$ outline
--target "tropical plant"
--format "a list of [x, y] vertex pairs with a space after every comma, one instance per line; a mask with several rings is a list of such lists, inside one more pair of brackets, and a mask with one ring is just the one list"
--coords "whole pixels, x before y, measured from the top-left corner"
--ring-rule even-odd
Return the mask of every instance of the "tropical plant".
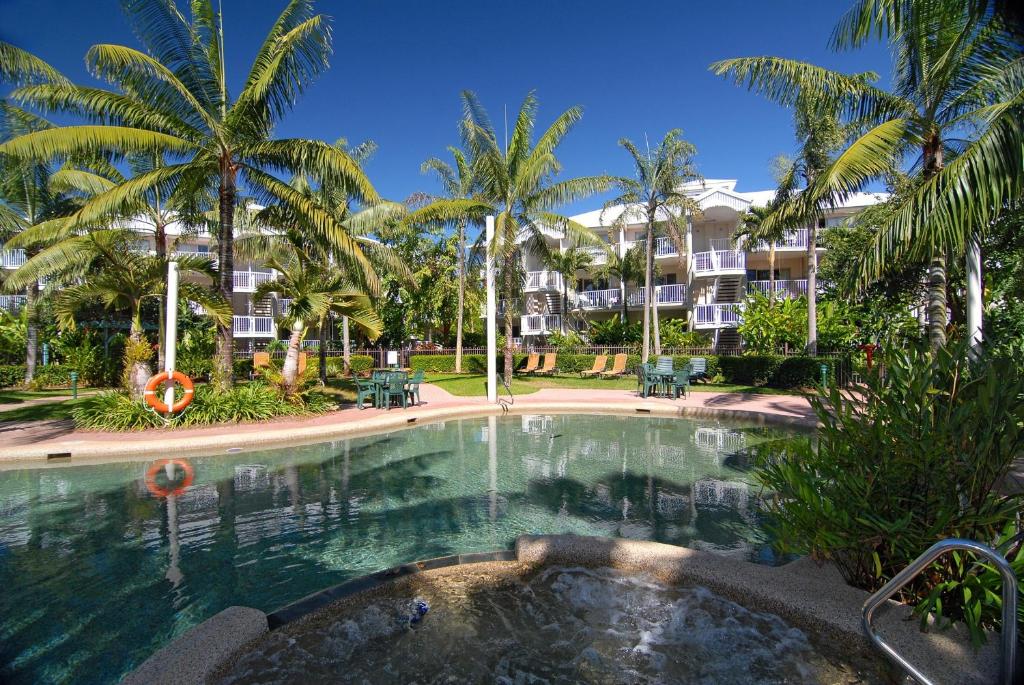
[[569, 289], [576, 290], [579, 282], [579, 272], [587, 269], [593, 263], [593, 256], [588, 252], [573, 244], [568, 249], [549, 252], [545, 261], [548, 268], [561, 274], [561, 287], [562, 311], [560, 333], [565, 335], [567, 331], [568, 318], [570, 310], [568, 293]]
[[770, 216], [773, 210], [771, 206], [752, 206], [741, 216], [736, 230], [733, 235], [733, 240], [747, 239], [753, 248], [763, 243], [767, 244], [769, 256], [769, 287], [768, 296], [769, 304], [773, 303], [775, 298], [775, 271], [776, 245], [785, 239], [787, 227], [780, 223], [766, 224], [765, 220]]
[[[421, 168], [421, 172], [433, 171], [441, 183], [446, 199], [471, 199], [477, 190], [477, 185], [472, 165], [463, 151], [455, 147], [448, 147], [454, 161], [454, 166], [438, 158], [431, 158], [424, 162]], [[455, 349], [455, 372], [461, 374], [466, 285], [467, 228], [472, 225], [471, 216], [461, 216], [454, 221], [457, 238], [458, 254], [457, 276], [458, 280]]]
[[[867, 373], [858, 396], [846, 395], [837, 387], [811, 400], [820, 422], [816, 448], [790, 451], [767, 450], [760, 458], [755, 477], [773, 494], [769, 527], [782, 551], [834, 562], [848, 583], [868, 591], [877, 590], [933, 543], [944, 538], [965, 538], [998, 545], [1017, 519], [1024, 497], [1019, 491], [1009, 495], [1000, 485], [1024, 447], [1024, 381], [1011, 361], [986, 356], [969, 363], [964, 342], [931, 352], [914, 347], [890, 351], [885, 357], [885, 377]], [[899, 597], [924, 612], [967, 623], [975, 639], [981, 639], [981, 629], [996, 627], [1000, 606], [998, 591], [983, 565], [970, 554], [943, 556], [903, 589]], [[1018, 571], [1024, 570], [1024, 561], [1019, 554], [1013, 561]]]
[[685, 237], [691, 216], [700, 208], [685, 191], [687, 185], [700, 180], [693, 159], [696, 154], [695, 146], [683, 139], [681, 130], [674, 129], [668, 132], [653, 151], [648, 147], [643, 153], [630, 140], [623, 138], [618, 142], [630, 155], [635, 168], [635, 178], [617, 177], [613, 181], [619, 194], [605, 204], [605, 211], [612, 207], [621, 205], [621, 212], [614, 221], [614, 226], [623, 226], [640, 221], [645, 224], [645, 262], [643, 335], [641, 355], [643, 362], [647, 362], [650, 353], [653, 324], [654, 354], [661, 354], [661, 344], [658, 332], [654, 284], [655, 271], [654, 254], [656, 232], [665, 232], [675, 244], [680, 254], [685, 254]]
[[667, 348], [705, 348], [710, 349], [712, 345], [712, 339], [707, 334], [687, 329], [687, 320], [676, 318], [662, 322], [661, 329], [662, 345]]
[[[837, 28], [832, 45], [839, 48], [860, 46], [872, 32], [887, 37], [896, 54], [892, 94], [871, 86], [867, 75], [849, 76], [801, 62], [764, 57], [729, 60], [711, 65], [714, 72], [727, 74], [783, 104], [814, 101], [824, 108], [842, 109], [855, 123], [867, 129], [808, 182], [808, 187], [790, 206], [791, 216], [809, 216], [899, 165], [908, 152], [914, 154], [923, 182], [862, 258], [862, 281], [874, 279], [895, 259], [907, 254], [928, 261], [928, 335], [933, 349], [945, 343], [947, 322], [947, 257], [967, 253], [975, 260], [981, 259], [969, 248], [1006, 203], [1024, 188], [1024, 130], [1019, 119], [1024, 101], [1024, 62], [1017, 44], [996, 15], [977, 13], [973, 4], [950, 0], [865, 0], [858, 3]], [[978, 131], [972, 142], [960, 138], [974, 126]]]
[[[115, 85], [115, 90], [51, 83], [23, 86], [12, 97], [43, 108], [78, 114], [98, 124], [60, 127], [26, 134], [0, 145], [0, 153], [21, 159], [48, 159], [82, 154], [169, 155], [176, 162], [137, 175], [96, 196], [72, 216], [71, 227], [90, 225], [111, 215], [123, 215], [128, 207], [156, 188], [194, 195], [213, 190], [218, 199], [216, 290], [228, 302], [233, 292], [233, 246], [236, 203], [240, 182], [261, 204], [286, 203], [306, 233], [333, 241], [338, 255], [355, 266], [351, 275], [365, 275], [364, 288], [376, 293], [377, 279], [363, 251], [331, 215], [270, 172], [285, 171], [345, 179], [370, 203], [379, 199], [356, 162], [345, 151], [319, 140], [271, 138], [274, 127], [315, 77], [326, 68], [331, 41], [327, 18], [314, 14], [311, 0], [292, 0], [277, 19], [260, 48], [237, 96], [230, 99], [222, 40], [223, 24], [211, 0], [191, 2], [191, 22], [169, 0], [133, 0], [125, 3], [126, 15], [145, 50], [106, 44], [93, 46], [85, 58], [93, 76]], [[224, 389], [232, 383], [233, 336], [230, 319], [219, 324], [215, 380]]]
[[765, 295], [756, 291], [747, 296], [742, 309], [743, 316], [738, 331], [744, 342], [746, 354], [765, 355], [779, 354], [784, 348], [799, 349], [807, 329], [808, 307], [806, 298], [785, 298], [776, 304]]
[[644, 280], [646, 259], [644, 248], [639, 245], [634, 245], [626, 251], [624, 255], [620, 257], [617, 251], [613, 251], [607, 258], [604, 264], [599, 266], [597, 273], [602, 278], [613, 277], [619, 281], [624, 292], [620, 298], [621, 305], [620, 320], [622, 324], [628, 323], [628, 299], [626, 289], [631, 286], [639, 287]]
[[[479, 193], [471, 199], [438, 199], [409, 215], [409, 223], [430, 222], [448, 223], [460, 220], [483, 222], [486, 215], [495, 216], [495, 233], [493, 242], [487, 246], [489, 256], [499, 267], [502, 296], [506, 303], [512, 304], [517, 290], [517, 274], [523, 250], [543, 257], [549, 253], [542, 230], [558, 231], [564, 238], [580, 244], [601, 245], [600, 240], [587, 228], [553, 210], [560, 205], [581, 199], [607, 189], [607, 177], [581, 177], [555, 182], [551, 179], [561, 168], [554, 151], [582, 115], [580, 108], [573, 107], [563, 112], [534, 143], [533, 137], [537, 107], [537, 97], [531, 92], [524, 100], [506, 144], [502, 146], [486, 112], [473, 93], [466, 91], [463, 95], [465, 115], [462, 125]], [[513, 319], [506, 311], [505, 322], [504, 378], [510, 384], [513, 370]]]
[[640, 322], [629, 323], [614, 319], [603, 321], [591, 321], [589, 337], [593, 345], [625, 346], [634, 347], [640, 344], [642, 337], [642, 327]]

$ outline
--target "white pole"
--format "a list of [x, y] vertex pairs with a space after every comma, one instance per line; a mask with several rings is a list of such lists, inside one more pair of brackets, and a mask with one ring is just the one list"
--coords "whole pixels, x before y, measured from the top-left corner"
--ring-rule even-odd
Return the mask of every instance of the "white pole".
[[971, 353], [975, 355], [979, 353], [983, 337], [983, 309], [981, 259], [980, 245], [977, 240], [972, 240], [968, 243], [966, 255], [967, 293], [967, 319]]
[[[175, 371], [176, 357], [177, 323], [179, 272], [177, 261], [169, 261], [168, 266], [167, 296], [166, 309], [166, 334], [164, 355], [165, 359], [165, 371], [170, 375]], [[164, 399], [164, 403], [170, 408], [174, 403], [174, 383], [169, 381], [166, 386]]]
[[485, 225], [486, 229], [486, 272], [487, 356], [487, 398], [489, 403], [497, 403], [497, 362], [496, 358], [497, 350], [496, 312], [495, 271], [492, 244], [494, 239], [495, 225], [494, 216], [487, 216]]

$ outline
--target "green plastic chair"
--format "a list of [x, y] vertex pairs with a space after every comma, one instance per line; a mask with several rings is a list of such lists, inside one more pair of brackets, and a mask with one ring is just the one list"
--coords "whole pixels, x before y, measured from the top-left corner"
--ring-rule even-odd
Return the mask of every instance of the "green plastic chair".
[[364, 403], [367, 398], [371, 399], [374, 405], [377, 406], [377, 384], [368, 379], [360, 379], [354, 371], [351, 376], [355, 384], [357, 393], [357, 405], [361, 410], [365, 408]]
[[650, 373], [652, 366], [642, 364], [637, 366], [638, 388], [638, 394], [644, 398], [648, 397], [652, 389], [657, 392], [658, 382]]
[[388, 373], [386, 376], [386, 384], [382, 390], [382, 395], [385, 401], [385, 406], [390, 410], [393, 400], [397, 398], [401, 403], [403, 409], [408, 408], [408, 395], [407, 390], [408, 376], [404, 373]]
[[420, 396], [420, 385], [424, 380], [424, 371], [421, 369], [416, 371], [410, 379], [407, 386], [407, 390], [410, 400], [415, 399], [415, 404], [418, 405], [421, 403]]
[[690, 383], [690, 379], [692, 371], [691, 367], [688, 363], [682, 370], [676, 371], [673, 379], [671, 383], [671, 391], [673, 399], [678, 399], [681, 393], [684, 398], [689, 394]]

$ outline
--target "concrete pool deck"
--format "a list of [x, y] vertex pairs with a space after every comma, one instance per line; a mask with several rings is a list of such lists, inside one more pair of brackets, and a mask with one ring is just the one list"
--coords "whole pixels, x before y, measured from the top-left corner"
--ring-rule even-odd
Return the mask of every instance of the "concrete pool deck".
[[662, 398], [640, 398], [632, 391], [617, 389], [573, 389], [545, 388], [531, 394], [517, 396], [507, 409], [487, 403], [486, 398], [455, 396], [431, 383], [421, 387], [422, 404], [404, 409], [359, 409], [352, 407], [312, 418], [195, 428], [114, 433], [76, 430], [70, 421], [25, 421], [3, 422], [0, 414], [0, 464], [11, 466], [25, 460], [47, 460], [61, 454], [63, 462], [77, 464], [99, 459], [122, 458], [148, 459], [237, 449], [250, 450], [293, 444], [306, 444], [409, 427], [421, 423], [494, 414], [569, 413], [647, 415], [651, 416], [729, 419], [813, 428], [817, 421], [808, 402], [803, 396], [708, 392], [696, 392], [677, 400]]

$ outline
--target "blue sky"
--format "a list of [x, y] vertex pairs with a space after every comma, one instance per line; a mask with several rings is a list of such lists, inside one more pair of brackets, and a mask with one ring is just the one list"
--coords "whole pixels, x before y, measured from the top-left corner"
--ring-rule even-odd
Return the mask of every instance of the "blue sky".
[[[851, 3], [844, 1], [722, 1], [703, 3], [594, 0], [420, 1], [319, 0], [317, 10], [333, 18], [334, 52], [330, 69], [311, 88], [277, 130], [277, 135], [376, 141], [380, 150], [366, 167], [371, 179], [384, 196], [402, 200], [414, 191], [434, 191], [436, 186], [419, 172], [420, 162], [456, 143], [461, 90], [476, 90], [499, 128], [504, 105], [513, 116], [527, 91], [536, 89], [540, 102], [539, 125], [545, 126], [569, 105], [582, 105], [585, 115], [558, 152], [566, 175], [631, 174], [627, 155], [616, 143], [623, 136], [642, 143], [645, 133], [653, 142], [676, 126], [697, 146], [700, 172], [707, 178], [739, 178], [739, 191], [771, 188], [770, 158], [793, 149], [790, 113], [709, 73], [708, 64], [722, 58], [755, 55], [780, 55], [847, 71], [875, 70], [886, 77], [890, 61], [883, 45], [837, 55], [826, 48], [831, 28]], [[4, 0], [0, 5], [0, 37], [36, 53], [77, 80], [87, 80], [82, 58], [91, 44], [107, 42], [136, 45], [116, 1]], [[224, 0], [229, 81], [240, 84], [254, 52], [285, 2], [265, 0]], [[600, 199], [565, 208], [575, 212], [600, 206]]]

